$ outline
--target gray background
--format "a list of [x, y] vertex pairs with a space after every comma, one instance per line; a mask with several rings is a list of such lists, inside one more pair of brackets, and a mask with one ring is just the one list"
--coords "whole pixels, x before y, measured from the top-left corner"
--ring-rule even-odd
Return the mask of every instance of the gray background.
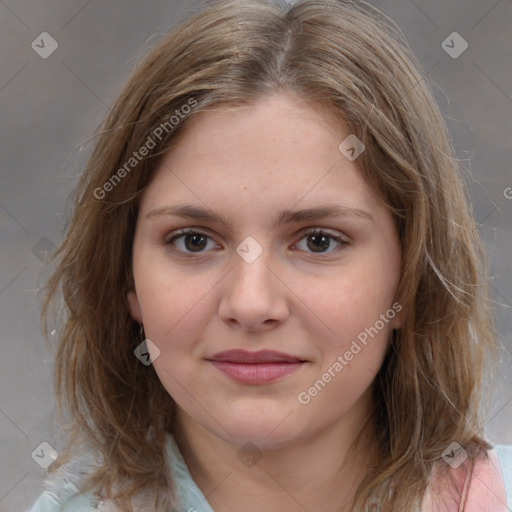
[[[89, 139], [133, 67], [156, 39], [202, 4], [197, 1], [4, 0], [0, 2], [0, 153], [1, 157], [0, 222], [1, 237], [0, 298], [1, 357], [0, 366], [0, 512], [26, 510], [40, 493], [44, 472], [31, 457], [31, 452], [45, 440], [58, 450], [63, 437], [55, 427], [52, 385], [52, 355], [44, 346], [39, 326], [39, 297], [35, 294], [51, 270], [43, 255], [61, 240], [67, 197], [90, 149]], [[383, 0], [374, 4], [382, 7], [401, 27], [431, 82], [454, 139], [458, 155], [468, 172], [476, 219], [487, 246], [491, 265], [490, 281], [502, 349], [493, 398], [486, 421], [486, 437], [493, 443], [512, 444], [512, 323], [510, 315], [512, 299], [511, 239], [512, 199], [506, 199], [506, 187], [512, 187], [511, 157], [512, 81], [511, 47], [512, 0], [470, 0], [415, 2], [408, 0]], [[30, 45], [45, 30], [58, 42], [58, 48], [47, 60], [40, 57]], [[451, 58], [440, 45], [455, 30], [470, 44], [459, 58]]]

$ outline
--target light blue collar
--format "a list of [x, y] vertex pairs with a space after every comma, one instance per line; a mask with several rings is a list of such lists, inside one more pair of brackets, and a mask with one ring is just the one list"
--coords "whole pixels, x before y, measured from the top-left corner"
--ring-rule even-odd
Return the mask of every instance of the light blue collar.
[[172, 435], [168, 434], [166, 442], [167, 463], [171, 469], [174, 481], [176, 486], [176, 490], [181, 502], [181, 507], [178, 512], [214, 512], [204, 495], [192, 478], [178, 446]]

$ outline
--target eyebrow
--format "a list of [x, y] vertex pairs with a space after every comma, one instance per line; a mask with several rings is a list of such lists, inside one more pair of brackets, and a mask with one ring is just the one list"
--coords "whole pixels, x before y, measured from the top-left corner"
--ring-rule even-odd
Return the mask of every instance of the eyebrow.
[[[302, 221], [323, 219], [328, 217], [341, 218], [360, 218], [367, 221], [374, 222], [374, 218], [369, 212], [360, 209], [338, 204], [328, 204], [309, 208], [295, 210], [289, 209], [283, 210], [279, 213], [274, 228], [285, 223], [297, 223]], [[144, 218], [150, 218], [161, 214], [173, 215], [193, 220], [206, 222], [219, 223], [224, 225], [230, 228], [230, 222], [215, 214], [210, 210], [199, 206], [189, 205], [176, 205], [174, 206], [167, 205], [157, 208], [149, 212]]]

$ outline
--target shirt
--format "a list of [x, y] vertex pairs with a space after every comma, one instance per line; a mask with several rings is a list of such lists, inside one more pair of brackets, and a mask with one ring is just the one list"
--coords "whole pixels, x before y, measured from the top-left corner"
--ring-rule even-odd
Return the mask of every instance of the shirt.
[[[74, 459], [59, 469], [51, 481], [47, 481], [47, 488], [41, 495], [29, 512], [108, 512], [108, 507], [95, 494], [84, 494], [79, 492], [80, 482], [94, 463], [92, 458], [85, 456]], [[166, 459], [176, 484], [176, 488], [182, 504], [182, 508], [171, 512], [214, 512], [202, 492], [192, 478], [180, 451], [172, 435], [169, 434], [166, 443]], [[507, 500], [507, 505], [512, 511], [512, 445], [495, 445], [494, 449], [498, 455], [506, 488]]]

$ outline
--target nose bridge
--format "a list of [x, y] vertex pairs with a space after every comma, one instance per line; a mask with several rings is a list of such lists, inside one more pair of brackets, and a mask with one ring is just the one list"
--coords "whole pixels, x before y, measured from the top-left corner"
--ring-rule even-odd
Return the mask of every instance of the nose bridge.
[[278, 320], [286, 317], [288, 310], [286, 303], [285, 288], [279, 285], [279, 281], [274, 274], [277, 263], [270, 250], [259, 243], [252, 237], [248, 237], [237, 246], [233, 261], [233, 270], [224, 286], [219, 313], [223, 319], [231, 321], [235, 320], [240, 324], [248, 328], [253, 329], [269, 320]]
[[232, 284], [239, 286], [242, 290], [245, 287], [250, 291], [261, 293], [269, 292], [272, 285], [271, 280], [272, 273], [269, 267], [271, 267], [273, 258], [268, 245], [265, 247], [253, 238], [249, 236], [240, 243], [236, 249], [236, 256], [234, 259], [235, 270]]

